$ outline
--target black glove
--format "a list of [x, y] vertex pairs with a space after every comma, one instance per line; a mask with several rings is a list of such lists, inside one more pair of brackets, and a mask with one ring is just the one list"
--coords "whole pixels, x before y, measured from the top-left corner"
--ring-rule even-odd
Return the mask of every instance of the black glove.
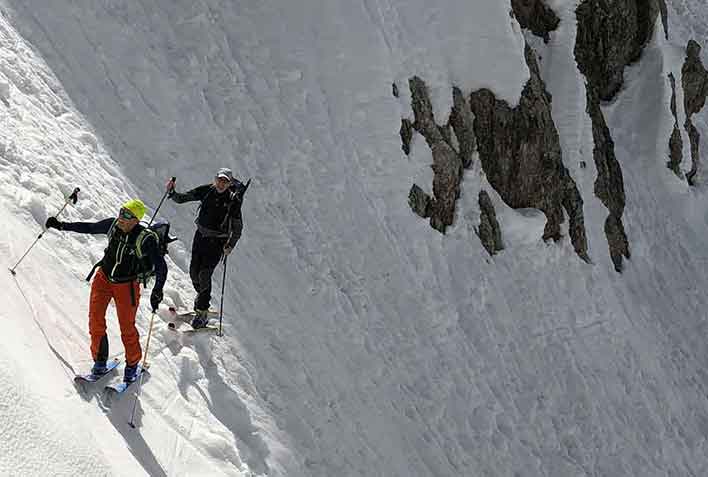
[[161, 291], [153, 290], [150, 297], [150, 302], [152, 309], [153, 312], [156, 312], [159, 306], [159, 305], [163, 299], [163, 294]]
[[47, 219], [45, 223], [45, 227], [46, 229], [55, 228], [59, 230], [63, 230], [63, 223], [58, 220], [57, 218], [52, 216]]

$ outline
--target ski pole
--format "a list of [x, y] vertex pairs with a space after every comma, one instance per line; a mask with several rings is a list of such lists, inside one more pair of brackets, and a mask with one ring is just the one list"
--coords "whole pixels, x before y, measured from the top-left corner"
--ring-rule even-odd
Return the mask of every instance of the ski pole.
[[143, 362], [141, 366], [140, 374], [138, 384], [138, 389], [136, 393], [134, 402], [129, 423], [131, 428], [135, 428], [134, 422], [134, 418], [137, 405], [138, 399], [140, 395], [144, 371], [148, 367], [147, 360], [148, 353], [152, 330], [153, 328], [153, 323], [156, 312], [157, 311], [153, 310], [151, 316], [148, 335], [147, 337], [144, 355], [143, 358]]
[[228, 255], [224, 255], [223, 264], [223, 271], [222, 284], [221, 295], [220, 310], [219, 325], [219, 329], [218, 336], [223, 336], [222, 327], [223, 316], [224, 294], [226, 274], [226, 268]]
[[176, 181], [176, 177], [173, 176], [170, 180], [166, 185], [166, 190], [156, 209], [149, 222], [148, 225], [149, 226], [151, 225], [154, 219], [157, 215], [159, 210], [165, 199], [169, 193], [170, 189], [169, 186], [171, 183], [173, 188]]
[[[46, 231], [47, 230], [43, 228], [42, 232], [38, 236], [28, 249], [22, 256], [19, 260], [13, 267], [9, 269], [12, 275], [16, 275], [15, 270], [35, 245], [43, 236]], [[66, 200], [64, 204], [59, 211], [55, 214], [55, 218], [59, 216], [70, 202], [73, 201], [73, 204], [76, 204], [78, 197], [79, 187], [76, 187], [72, 193]]]

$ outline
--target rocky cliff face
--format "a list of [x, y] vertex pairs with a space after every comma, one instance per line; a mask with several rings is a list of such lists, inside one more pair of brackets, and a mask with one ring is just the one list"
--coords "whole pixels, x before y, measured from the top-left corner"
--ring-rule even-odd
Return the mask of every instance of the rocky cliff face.
[[[486, 89], [472, 92], [467, 99], [457, 87], [453, 89], [453, 108], [448, 121], [443, 127], [436, 123], [425, 85], [420, 78], [410, 78], [414, 120], [403, 119], [401, 129], [403, 148], [408, 154], [413, 131], [422, 134], [433, 153], [434, 182], [432, 198], [416, 185], [410, 190], [409, 203], [416, 214], [430, 219], [433, 227], [443, 232], [452, 222], [463, 169], [471, 165], [474, 152], [478, 152], [482, 167], [489, 182], [505, 203], [514, 208], [539, 208], [548, 217], [542, 238], [559, 240], [565, 211], [569, 219], [569, 234], [575, 250], [582, 259], [589, 261], [582, 198], [576, 185], [563, 164], [559, 138], [551, 113], [551, 97], [542, 81], [534, 51], [527, 45], [524, 52], [531, 76], [523, 90], [519, 104], [513, 108]], [[621, 166], [615, 155], [613, 139], [602, 112], [601, 102], [612, 100], [623, 86], [625, 67], [638, 59], [652, 35], [656, 20], [661, 13], [666, 37], [666, 6], [662, 0], [583, 0], [576, 9], [578, 32], [574, 51], [578, 68], [587, 78], [587, 112], [591, 120], [594, 144], [593, 157], [598, 173], [593, 191], [609, 211], [604, 227], [614, 268], [621, 272], [624, 260], [630, 257], [629, 243], [622, 220], [625, 206], [625, 193]], [[523, 27], [548, 40], [549, 34], [559, 23], [558, 16], [541, 0], [511, 0], [513, 13]], [[691, 46], [684, 74], [684, 88], [691, 92], [686, 95], [687, 129], [693, 142], [698, 132], [691, 126], [689, 113], [702, 108], [708, 88], [708, 76], [698, 60], [695, 47]], [[501, 232], [488, 196], [484, 191], [479, 198], [481, 213], [478, 235], [489, 254], [502, 250]], [[682, 148], [676, 110], [675, 90], [672, 103], [675, 125], [670, 141], [670, 156], [667, 164], [679, 177]], [[675, 89], [675, 82], [672, 74], [669, 79]]]
[[595, 193], [609, 210], [604, 228], [615, 270], [622, 271], [623, 258], [630, 258], [629, 244], [622, 221], [625, 204], [625, 197], [622, 170], [614, 151], [614, 143], [600, 106], [602, 101], [611, 101], [623, 86], [625, 67], [639, 58], [647, 42], [652, 38], [655, 21], [661, 11], [664, 19], [666, 9], [662, 0], [584, 0], [576, 10], [578, 30], [574, 53], [579, 69], [587, 79], [587, 111], [591, 119], [594, 143], [593, 156], [598, 173], [595, 185]]
[[560, 239], [560, 226], [563, 221], [563, 208], [571, 219], [570, 236], [577, 254], [587, 261], [587, 245], [582, 208], [582, 199], [574, 182], [562, 162], [562, 156], [558, 134], [551, 115], [551, 99], [540, 76], [534, 52], [527, 45], [525, 52], [531, 75], [524, 89], [518, 107], [512, 108], [504, 101], [497, 100], [491, 90], [474, 91], [470, 97], [470, 104], [475, 117], [475, 134], [477, 138], [480, 160], [490, 183], [508, 205], [514, 208], [537, 208], [543, 211], [547, 218], [543, 239]]

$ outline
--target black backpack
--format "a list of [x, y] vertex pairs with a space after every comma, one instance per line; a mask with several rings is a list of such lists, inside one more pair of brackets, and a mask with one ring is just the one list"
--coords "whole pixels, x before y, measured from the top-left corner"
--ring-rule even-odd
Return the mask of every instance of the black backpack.
[[[236, 207], [241, 208], [245, 194], [251, 182], [251, 178], [244, 184], [239, 180], [234, 178], [228, 191], [229, 197], [229, 203], [227, 212], [220, 226], [222, 230], [233, 212], [233, 208]], [[195, 223], [199, 224], [200, 211], [207, 199], [215, 188], [212, 186], [207, 193], [201, 200], [199, 205], [196, 210], [195, 214], [196, 216]]]
[[[148, 280], [154, 276], [154, 266], [151, 262], [148, 257], [142, 254], [141, 246], [144, 240], [149, 236], [154, 236], [158, 242], [158, 248], [162, 256], [168, 254], [168, 244], [178, 239], [169, 235], [170, 223], [163, 220], [159, 220], [154, 223], [148, 224], [141, 222], [143, 229], [137, 236], [135, 244], [135, 254], [138, 259], [137, 264], [137, 279], [146, 286]], [[108, 241], [112, 240], [114, 231], [117, 221], [115, 220], [107, 233]], [[89, 275], [85, 278], [89, 282], [97, 267], [101, 265], [100, 261], [94, 265]]]

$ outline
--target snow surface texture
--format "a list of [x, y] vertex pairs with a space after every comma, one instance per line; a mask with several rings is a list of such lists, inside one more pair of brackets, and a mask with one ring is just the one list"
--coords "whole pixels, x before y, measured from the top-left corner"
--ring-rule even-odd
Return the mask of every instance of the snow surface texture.
[[[549, 2], [563, 20], [547, 46], [535, 41], [551, 94], [566, 165], [583, 194], [592, 265], [580, 262], [566, 238], [557, 244], [540, 241], [545, 218], [536, 210], [510, 210], [488, 186], [478, 162], [465, 173], [455, 226], [444, 237], [413, 214], [406, 203], [409, 186], [430, 175], [431, 152], [417, 135], [409, 159], [400, 150], [400, 117], [411, 117], [407, 81], [414, 73], [428, 82], [439, 122], [446, 120], [454, 83], [465, 90], [487, 86], [514, 104], [528, 75], [522, 56], [523, 37], [505, 2], [345, 0], [291, 2], [4, 0], [0, 29], [0, 197], [0, 262], [11, 268], [76, 185], [82, 198], [62, 215], [74, 221], [111, 217], [124, 199], [138, 195], [155, 208], [166, 178], [176, 174], [180, 190], [209, 181], [217, 167], [231, 166], [241, 178], [254, 177], [244, 209], [245, 232], [229, 262], [225, 301], [225, 337], [178, 335], [166, 329], [167, 312], [161, 309], [150, 344], [151, 372], [142, 389], [135, 431], [127, 426], [133, 396], [106, 408], [98, 393], [77, 394], [70, 378], [90, 366], [86, 325], [88, 287], [81, 280], [102, 252], [106, 239], [49, 231], [12, 276], [0, 274], [4, 344], [0, 349], [0, 474], [14, 475], [525, 476], [706, 475], [708, 380], [705, 372], [708, 236], [705, 192], [689, 188], [665, 167], [671, 124], [667, 72], [679, 77], [687, 31], [705, 47], [703, 4], [675, 1], [670, 6], [672, 37], [668, 43], [658, 33], [640, 63], [627, 70], [627, 84], [615, 103], [605, 109], [624, 173], [627, 203], [624, 219], [633, 254], [624, 274], [614, 273], [602, 228], [607, 211], [593, 193], [595, 174], [583, 84], [572, 59], [575, 0]], [[187, 270], [194, 206], [167, 203], [159, 214], [170, 219], [181, 241], [172, 249], [165, 303], [188, 308], [192, 295]], [[488, 189], [497, 209], [507, 249], [491, 260], [475, 236], [480, 188]], [[121, 351], [116, 320], [108, 318], [112, 355]], [[143, 304], [138, 326], [145, 337], [150, 316]], [[402, 93], [398, 100], [390, 94], [393, 81]]]

